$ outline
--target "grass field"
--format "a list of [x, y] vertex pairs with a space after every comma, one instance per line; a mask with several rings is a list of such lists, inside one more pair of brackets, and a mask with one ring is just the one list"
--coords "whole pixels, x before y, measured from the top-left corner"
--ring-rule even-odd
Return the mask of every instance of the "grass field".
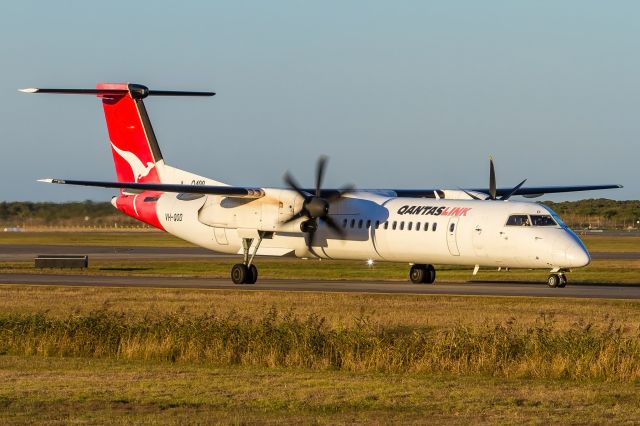
[[[615, 368], [639, 357], [640, 303], [635, 301], [399, 295], [256, 292], [217, 290], [194, 290], [1, 286], [0, 291], [0, 353], [0, 423], [25, 422], [102, 424], [119, 422], [162, 423], [332, 423], [549, 423], [619, 423], [640, 421], [640, 381], [629, 374], [591, 375], [565, 368], [572, 365], [597, 365], [597, 358]], [[288, 314], [303, 321], [314, 314], [325, 319], [325, 332], [345, 330], [354, 334], [342, 344], [357, 343], [357, 338], [389, 335], [411, 337], [418, 333], [440, 333], [457, 330], [458, 363], [435, 369], [338, 367], [330, 364], [304, 367], [298, 362], [274, 361], [273, 350], [259, 354], [245, 347], [246, 362], [180, 357], [188, 352], [199, 353], [192, 333], [206, 328], [196, 322], [213, 314], [217, 318], [236, 318], [240, 324], [263, 324], [273, 310], [281, 313], [268, 329], [274, 336], [288, 329], [278, 326]], [[485, 348], [485, 356], [503, 352], [512, 343], [544, 324], [551, 326], [556, 347], [537, 340], [540, 350], [557, 349], [538, 360], [537, 370], [465, 370], [464, 356]], [[104, 347], [125, 324], [154, 330], [154, 346], [165, 354], [144, 352], [145, 343], [128, 340], [129, 351], [110, 354]], [[527, 349], [529, 356], [504, 360], [503, 366], [534, 366], [535, 346]], [[101, 337], [107, 329], [111, 338], [99, 338], [92, 344], [80, 344], [88, 337]], [[618, 358], [598, 350], [605, 347], [620, 349]], [[95, 319], [104, 313], [119, 322], [105, 323]], [[173, 351], [166, 344], [171, 340], [187, 352]], [[7, 334], [18, 336], [18, 345], [9, 346]], [[202, 348], [212, 348], [217, 338], [210, 337]], [[506, 340], [495, 339], [495, 330], [505, 332]], [[569, 352], [574, 358], [570, 364], [560, 362]], [[44, 312], [50, 328], [37, 317]], [[253, 332], [253, 340], [261, 343], [260, 333]], [[176, 339], [175, 330], [188, 334]], [[20, 341], [27, 352], [18, 353]], [[622, 341], [635, 346], [614, 346]], [[498, 366], [497, 362], [486, 362], [485, 366]], [[637, 369], [640, 361], [627, 366]], [[421, 352], [430, 353], [429, 344]], [[282, 350], [293, 347], [274, 345]]]
[[[526, 423], [613, 424], [640, 422], [640, 310], [639, 301], [337, 293], [245, 292], [238, 290], [42, 287], [1, 285], [0, 290], [0, 423], [98, 424], [123, 422], [178, 424], [189, 423], [252, 424], [275, 423], [362, 424], [413, 424]], [[353, 278], [406, 280], [407, 264], [378, 264], [371, 270], [360, 263], [269, 259], [259, 259], [261, 277]], [[93, 262], [87, 274], [125, 274], [227, 277], [231, 261], [119, 261]], [[57, 235], [25, 234], [30, 243], [125, 246], [186, 244], [157, 233], [74, 236], [69, 240]], [[595, 260], [591, 266], [570, 275], [571, 282], [613, 282], [640, 283], [640, 261]], [[635, 237], [611, 238], [598, 236], [586, 240], [592, 251], [639, 251]], [[481, 271], [478, 280], [544, 281], [545, 271]], [[470, 280], [470, 270], [439, 268], [439, 279]], [[0, 263], [1, 271], [37, 272], [31, 262]], [[14, 237], [0, 234], [0, 244], [15, 244]]]
[[507, 379], [471, 376], [384, 374], [273, 368], [227, 367], [77, 358], [54, 358], [1, 356], [0, 361], [0, 424], [121, 424], [125, 423], [162, 424], [464, 424], [635, 424], [640, 418], [640, 395], [637, 384], [548, 380]]
[[194, 247], [192, 244], [175, 237], [167, 233], [152, 231], [144, 232], [30, 232], [8, 233], [0, 233], [0, 244], [32, 244], [55, 245], [86, 246], [132, 246], [147, 247], [151, 246], [160, 247]]

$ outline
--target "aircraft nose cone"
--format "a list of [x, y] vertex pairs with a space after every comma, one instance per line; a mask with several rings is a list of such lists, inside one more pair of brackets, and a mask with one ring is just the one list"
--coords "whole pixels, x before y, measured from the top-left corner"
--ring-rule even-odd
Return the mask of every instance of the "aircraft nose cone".
[[566, 260], [570, 267], [582, 267], [587, 266], [591, 262], [591, 258], [588, 252], [585, 248], [578, 244], [572, 244], [567, 248], [566, 253]]

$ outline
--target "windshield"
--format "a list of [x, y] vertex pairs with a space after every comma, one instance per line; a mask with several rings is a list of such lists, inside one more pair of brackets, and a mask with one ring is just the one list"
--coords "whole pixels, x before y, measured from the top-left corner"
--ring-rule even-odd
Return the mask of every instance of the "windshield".
[[557, 224], [554, 220], [550, 215], [531, 215], [531, 218], [533, 226], [557, 226]]
[[519, 215], [513, 215], [509, 216], [509, 217], [506, 224], [508, 226], [530, 226], [531, 224], [528, 215], [524, 215], [523, 214]]
[[509, 217], [506, 223], [507, 226], [557, 226], [557, 223], [551, 215], [537, 215], [517, 214], [509, 216]]

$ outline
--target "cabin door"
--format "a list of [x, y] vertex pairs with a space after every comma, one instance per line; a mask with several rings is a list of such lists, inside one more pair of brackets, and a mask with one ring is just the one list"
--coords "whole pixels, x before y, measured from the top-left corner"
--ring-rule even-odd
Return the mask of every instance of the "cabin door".
[[459, 217], [451, 217], [448, 224], [446, 232], [447, 236], [447, 244], [450, 254], [454, 256], [459, 256], [460, 254], [457, 243], [457, 232]]

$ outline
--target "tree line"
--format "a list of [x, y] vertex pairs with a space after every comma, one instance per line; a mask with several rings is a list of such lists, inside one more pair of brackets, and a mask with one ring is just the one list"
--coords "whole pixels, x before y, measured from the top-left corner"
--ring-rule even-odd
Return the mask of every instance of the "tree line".
[[[4, 227], [57, 226], [140, 226], [139, 222], [119, 212], [108, 202], [96, 202], [88, 200], [79, 202], [56, 203], [50, 202], [0, 202], [0, 224]], [[580, 229], [589, 228], [627, 229], [628, 228], [640, 228], [640, 200], [618, 201], [601, 198], [557, 203], [548, 201], [542, 202], [557, 212], [564, 221], [571, 227]]]

